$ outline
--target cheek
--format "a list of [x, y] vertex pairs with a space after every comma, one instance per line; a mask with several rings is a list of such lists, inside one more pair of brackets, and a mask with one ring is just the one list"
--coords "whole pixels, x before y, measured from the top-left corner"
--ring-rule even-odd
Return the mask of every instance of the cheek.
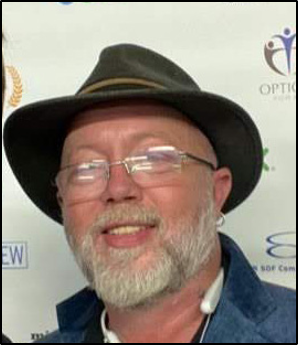
[[94, 203], [85, 203], [80, 205], [70, 206], [62, 208], [63, 212], [64, 224], [68, 230], [71, 229], [74, 234], [73, 235], [78, 242], [84, 236], [95, 220], [100, 213], [100, 211], [98, 208], [98, 203], [92, 202]]
[[198, 215], [202, 209], [206, 208], [206, 201], [209, 194], [207, 192], [209, 189], [208, 184], [209, 184], [203, 174], [199, 174], [197, 170], [194, 170], [184, 175], [179, 183], [175, 185], [149, 190], [147, 192], [148, 199], [151, 201], [160, 214], [164, 219], [169, 227], [174, 229], [177, 222], [181, 222], [181, 220], [191, 220]]
[[186, 186], [180, 187], [170, 187], [158, 189], [149, 192], [148, 197], [155, 207], [159, 213], [169, 226], [174, 227], [175, 224], [182, 219], [188, 219], [193, 216], [196, 210], [198, 210], [200, 204], [199, 197], [197, 189], [191, 188], [187, 188]]

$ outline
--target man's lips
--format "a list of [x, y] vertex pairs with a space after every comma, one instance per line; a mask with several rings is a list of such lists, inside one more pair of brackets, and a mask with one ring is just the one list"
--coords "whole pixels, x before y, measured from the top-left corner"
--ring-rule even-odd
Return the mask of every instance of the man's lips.
[[107, 245], [117, 248], [128, 248], [138, 246], [142, 244], [148, 240], [153, 233], [151, 232], [156, 229], [155, 225], [151, 224], [129, 223], [125, 223], [123, 224], [116, 224], [110, 225], [103, 230], [102, 234]]
[[119, 223], [111, 224], [107, 226], [103, 229], [101, 233], [104, 234], [122, 235], [129, 234], [137, 233], [139, 231], [152, 228], [156, 226], [155, 224], [135, 223], [137, 222], [127, 222], [123, 223]]

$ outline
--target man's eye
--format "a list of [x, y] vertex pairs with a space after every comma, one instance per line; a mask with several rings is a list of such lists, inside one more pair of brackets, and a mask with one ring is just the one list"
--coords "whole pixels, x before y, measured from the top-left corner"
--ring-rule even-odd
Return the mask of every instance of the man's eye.
[[147, 156], [148, 161], [155, 163], [164, 162], [175, 162], [176, 160], [176, 155], [171, 152], [149, 152]]
[[69, 179], [70, 182], [83, 182], [90, 181], [93, 179], [94, 173], [92, 169], [86, 168], [76, 168], [70, 172]]
[[135, 163], [133, 167], [133, 173], [140, 172], [140, 171], [144, 172], [153, 173], [162, 173], [174, 169], [179, 163], [179, 159], [175, 153], [171, 152], [149, 152], [140, 159], [136, 158]]
[[87, 183], [91, 182], [100, 177], [103, 173], [103, 168], [96, 164], [92, 163], [88, 163], [73, 168], [69, 173], [69, 182], [74, 183]]

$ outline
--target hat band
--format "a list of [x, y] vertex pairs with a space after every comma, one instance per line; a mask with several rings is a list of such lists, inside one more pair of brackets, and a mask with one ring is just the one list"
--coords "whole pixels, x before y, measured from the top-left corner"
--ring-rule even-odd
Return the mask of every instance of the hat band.
[[82, 95], [92, 93], [106, 87], [118, 85], [129, 85], [140, 86], [144, 86], [157, 89], [167, 89], [163, 85], [150, 81], [142, 79], [132, 78], [116, 78], [112, 79], [109, 79], [98, 82], [91, 85], [85, 88], [78, 93], [78, 95]]

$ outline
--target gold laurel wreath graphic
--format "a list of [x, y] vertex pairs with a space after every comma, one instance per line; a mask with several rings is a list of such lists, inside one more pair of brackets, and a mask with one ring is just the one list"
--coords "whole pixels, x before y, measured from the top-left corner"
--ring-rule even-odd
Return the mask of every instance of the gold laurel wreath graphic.
[[13, 85], [13, 92], [8, 102], [10, 106], [15, 107], [17, 107], [20, 103], [22, 98], [23, 92], [23, 87], [21, 77], [19, 73], [15, 67], [11, 66], [7, 66], [6, 68], [12, 79]]

